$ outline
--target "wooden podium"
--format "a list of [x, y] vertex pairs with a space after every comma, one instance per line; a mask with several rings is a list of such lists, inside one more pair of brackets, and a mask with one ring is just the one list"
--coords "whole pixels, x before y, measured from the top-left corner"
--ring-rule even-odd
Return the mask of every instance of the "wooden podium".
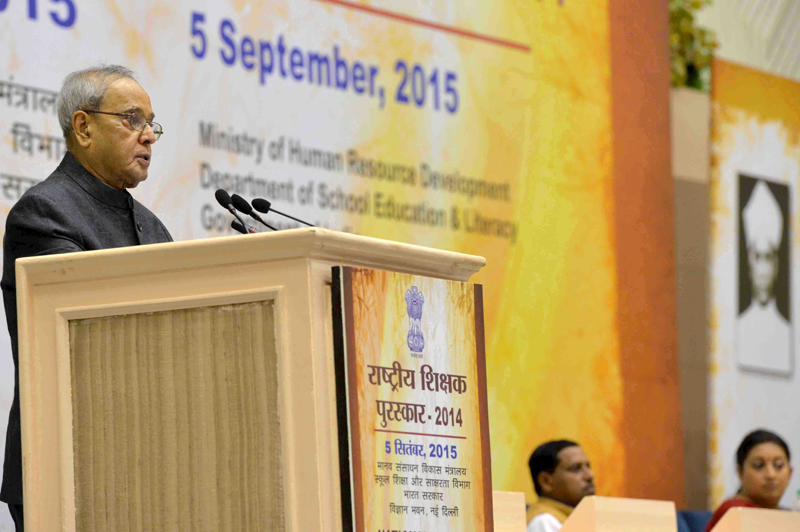
[[493, 491], [494, 521], [494, 532], [525, 532], [527, 523], [525, 513], [526, 507], [525, 502], [524, 493], [520, 492], [511, 492]]
[[676, 510], [674, 502], [590, 496], [582, 500], [561, 528], [561, 532], [637, 532], [641, 531], [654, 532], [677, 532], [677, 526]]
[[797, 532], [800, 528], [800, 513], [796, 512], [739, 507], [735, 507], [728, 510], [711, 532], [760, 532], [764, 531], [775, 532]]
[[348, 265], [464, 281], [486, 264], [483, 258], [313, 228], [252, 235], [22, 259], [17, 262], [22, 423], [26, 526], [31, 532], [72, 531], [336, 531], [342, 528], [331, 310], [331, 266]]

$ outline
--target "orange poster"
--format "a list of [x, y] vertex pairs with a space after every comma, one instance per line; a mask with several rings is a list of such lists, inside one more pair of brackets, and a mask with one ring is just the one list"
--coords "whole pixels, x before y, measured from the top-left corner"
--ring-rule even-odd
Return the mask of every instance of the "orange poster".
[[347, 442], [340, 440], [344, 528], [362, 532], [399, 530], [420, 531], [492, 531], [491, 476], [485, 370], [482, 291], [480, 285], [365, 269], [341, 268], [334, 273], [334, 296], [340, 433], [349, 435]]

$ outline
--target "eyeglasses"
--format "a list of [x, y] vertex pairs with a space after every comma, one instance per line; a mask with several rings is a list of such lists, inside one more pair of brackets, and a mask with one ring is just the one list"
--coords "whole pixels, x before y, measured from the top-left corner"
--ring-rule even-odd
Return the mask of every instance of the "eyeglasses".
[[163, 127], [158, 123], [146, 120], [142, 115], [133, 113], [119, 113], [105, 112], [93, 110], [82, 110], [87, 113], [101, 114], [125, 117], [130, 128], [136, 131], [143, 132], [146, 126], [149, 125], [154, 133], [155, 139], [157, 141], [163, 133]]

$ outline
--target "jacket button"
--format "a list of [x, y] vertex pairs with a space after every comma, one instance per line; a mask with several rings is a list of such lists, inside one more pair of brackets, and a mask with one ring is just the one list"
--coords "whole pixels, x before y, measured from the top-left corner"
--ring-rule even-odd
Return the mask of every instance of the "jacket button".
[[138, 231], [141, 232], [143, 231], [143, 226], [141, 222], [137, 222], [136, 225]]

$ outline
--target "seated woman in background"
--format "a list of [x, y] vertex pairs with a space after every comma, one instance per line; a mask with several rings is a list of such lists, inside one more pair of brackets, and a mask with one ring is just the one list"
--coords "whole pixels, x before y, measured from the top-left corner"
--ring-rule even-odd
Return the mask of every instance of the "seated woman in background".
[[741, 487], [735, 496], [723, 502], [714, 513], [706, 528], [706, 532], [710, 532], [729, 508], [740, 506], [771, 509], [776, 509], [794, 471], [790, 463], [790, 453], [788, 445], [780, 436], [771, 432], [759, 429], [748, 434], [741, 443], [736, 453], [737, 469]]

